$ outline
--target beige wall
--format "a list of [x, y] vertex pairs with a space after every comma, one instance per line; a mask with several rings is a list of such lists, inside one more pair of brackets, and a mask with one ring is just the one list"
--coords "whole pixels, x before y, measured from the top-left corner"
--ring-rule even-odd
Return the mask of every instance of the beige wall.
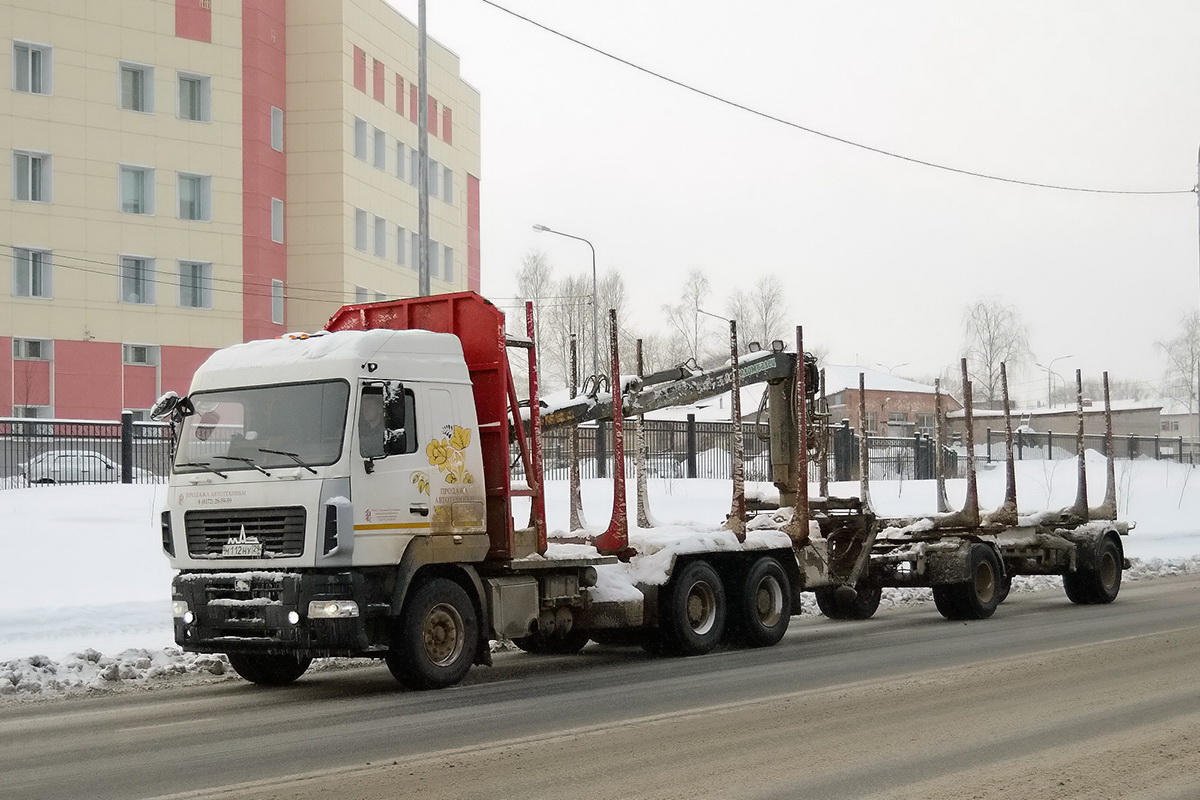
[[[180, 39], [174, 36], [174, 4], [149, 0], [58, 2], [11, 0], [0, 14], [0, 152], [0, 169], [8, 179], [0, 193], [0, 241], [53, 252], [53, 300], [11, 298], [11, 265], [5, 258], [0, 297], [0, 335], [37, 338], [215, 346], [241, 340], [241, 110], [240, 3], [214, 4], [212, 44]], [[16, 147], [51, 155], [52, 195], [48, 204], [12, 201], [12, 151]], [[51, 46], [52, 90], [49, 96], [12, 91], [12, 40]], [[154, 305], [118, 303], [117, 265], [120, 254], [154, 257], [158, 280]], [[153, 215], [122, 214], [118, 207], [118, 164], [155, 169]], [[177, 262], [182, 259], [213, 263], [213, 309], [199, 310], [178, 307]], [[153, 114], [119, 108], [119, 65], [123, 60], [153, 67]], [[177, 172], [211, 175], [211, 223], [177, 219]], [[210, 77], [211, 121], [203, 123], [177, 117], [177, 70]]]
[[[289, 165], [288, 203], [289, 317], [291, 328], [319, 328], [340, 304], [355, 301], [355, 286], [392, 298], [417, 294], [416, 256], [411, 247], [411, 233], [418, 230], [418, 194], [410, 179], [412, 162], [405, 158], [403, 179], [397, 176], [397, 141], [404, 143], [406, 155], [418, 146], [417, 123], [395, 109], [395, 76], [398, 71], [408, 84], [417, 80], [417, 32], [414, 24], [380, 0], [352, 0], [343, 5], [322, 0], [289, 1], [287, 138]], [[433, 40], [428, 47], [429, 94], [453, 112], [453, 143], [431, 135], [428, 141], [430, 158], [453, 171], [453, 202], [430, 198], [430, 239], [454, 250], [454, 279], [431, 281], [432, 292], [458, 291], [467, 287], [467, 174], [480, 175], [479, 94], [458, 76], [458, 57]], [[354, 88], [354, 46], [367, 53], [367, 92]], [[367, 122], [367, 160], [355, 157], [355, 117]], [[386, 65], [383, 103], [373, 96], [373, 65], [377, 56]], [[367, 250], [356, 248], [356, 210], [360, 208], [368, 214]], [[377, 216], [386, 221], [386, 256], [375, 255], [374, 224]], [[383, 131], [386, 141], [385, 168], [375, 167], [375, 129]], [[397, 225], [405, 228], [405, 264], [397, 261]]]

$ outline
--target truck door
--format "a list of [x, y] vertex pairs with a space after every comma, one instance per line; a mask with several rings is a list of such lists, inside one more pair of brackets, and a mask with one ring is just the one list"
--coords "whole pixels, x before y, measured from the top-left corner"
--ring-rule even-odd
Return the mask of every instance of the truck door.
[[[430, 532], [432, 511], [427, 482], [422, 481], [426, 464], [419, 446], [419, 436], [425, 426], [426, 412], [419, 390], [383, 382], [365, 382], [360, 385], [351, 440], [352, 452], [352, 499], [355, 511], [355, 560], [360, 563], [393, 563], [400, 558], [411, 536]], [[395, 393], [403, 408], [402, 422], [385, 414], [385, 398], [388, 392]]]

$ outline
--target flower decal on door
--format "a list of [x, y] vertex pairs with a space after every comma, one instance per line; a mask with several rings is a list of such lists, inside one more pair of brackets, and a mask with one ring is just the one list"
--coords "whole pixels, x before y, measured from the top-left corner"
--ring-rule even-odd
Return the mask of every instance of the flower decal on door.
[[470, 444], [471, 436], [470, 429], [455, 425], [447, 425], [443, 429], [444, 438], [433, 438], [426, 446], [426, 453], [431, 467], [437, 467], [439, 471], [445, 475], [446, 482], [450, 484], [463, 484], [470, 485], [474, 483], [474, 478], [471, 472], [466, 469], [466, 450]]

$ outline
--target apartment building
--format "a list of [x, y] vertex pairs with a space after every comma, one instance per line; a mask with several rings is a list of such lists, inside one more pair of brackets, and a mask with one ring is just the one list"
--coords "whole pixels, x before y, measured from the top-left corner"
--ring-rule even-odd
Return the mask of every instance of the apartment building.
[[[108, 419], [127, 408], [142, 416], [164, 390], [186, 391], [192, 372], [214, 348], [292, 330], [315, 330], [343, 303], [415, 295], [417, 210], [417, 33], [415, 25], [382, 0], [9, 0], [0, 10], [0, 39], [10, 47], [9, 78], [0, 77], [0, 168], [10, 169], [10, 191], [0, 190], [0, 270], [8, 292], [0, 292], [0, 416]], [[479, 96], [459, 75], [457, 56], [432, 40], [428, 45], [431, 269], [433, 292], [479, 289]]]

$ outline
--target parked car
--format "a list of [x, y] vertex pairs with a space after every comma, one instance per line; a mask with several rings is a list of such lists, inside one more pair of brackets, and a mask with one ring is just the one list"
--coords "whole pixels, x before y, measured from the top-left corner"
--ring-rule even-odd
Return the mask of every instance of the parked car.
[[[96, 483], [121, 482], [120, 465], [99, 453], [81, 450], [51, 450], [40, 454], [26, 464], [22, 473], [29, 483]], [[154, 478], [151, 474], [139, 468], [134, 468], [133, 482], [143, 482]]]

